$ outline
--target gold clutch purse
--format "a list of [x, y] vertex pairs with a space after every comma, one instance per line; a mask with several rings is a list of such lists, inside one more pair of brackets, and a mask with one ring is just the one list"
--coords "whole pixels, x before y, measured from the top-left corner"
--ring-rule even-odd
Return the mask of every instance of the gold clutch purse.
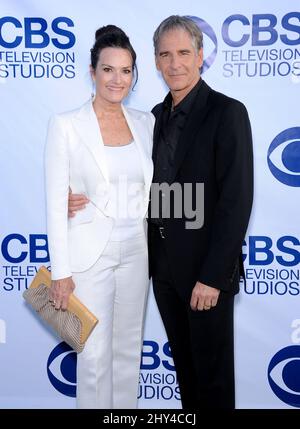
[[24, 291], [23, 296], [27, 303], [29, 303], [39, 316], [51, 326], [63, 340], [71, 346], [75, 351], [79, 353], [83, 350], [85, 343], [98, 321], [95, 315], [91, 312], [82, 303], [74, 294], [70, 294], [67, 310], [56, 310], [49, 300], [49, 288], [51, 284], [51, 273], [43, 265], [38, 271], [28, 289]]

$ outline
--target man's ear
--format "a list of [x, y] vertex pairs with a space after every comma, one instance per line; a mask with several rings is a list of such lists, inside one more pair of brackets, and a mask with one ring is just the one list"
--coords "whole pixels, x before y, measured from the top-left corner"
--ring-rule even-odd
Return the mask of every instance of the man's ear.
[[198, 65], [199, 69], [202, 67], [203, 63], [203, 48], [200, 48], [199, 52], [198, 53]]
[[155, 60], [156, 68], [158, 71], [162, 71], [161, 70], [158, 59], [157, 55], [155, 55]]

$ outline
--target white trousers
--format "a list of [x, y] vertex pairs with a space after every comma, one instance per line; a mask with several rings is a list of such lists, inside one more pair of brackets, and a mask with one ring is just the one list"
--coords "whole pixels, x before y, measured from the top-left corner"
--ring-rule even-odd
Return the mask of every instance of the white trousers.
[[111, 409], [122, 408], [136, 408], [138, 388], [145, 306], [149, 283], [148, 272], [148, 256], [146, 239], [144, 233], [136, 238], [119, 242], [110, 240], [98, 261], [88, 271], [72, 274], [76, 287], [74, 292], [78, 297], [98, 318], [99, 322], [89, 338], [83, 351], [77, 357], [77, 408]]

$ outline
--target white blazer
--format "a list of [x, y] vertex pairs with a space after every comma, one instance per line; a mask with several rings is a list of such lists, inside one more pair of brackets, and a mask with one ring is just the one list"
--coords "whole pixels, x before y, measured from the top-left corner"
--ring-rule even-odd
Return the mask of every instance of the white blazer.
[[[107, 244], [115, 221], [106, 210], [110, 198], [108, 170], [104, 146], [96, 115], [90, 100], [80, 108], [73, 111], [53, 116], [49, 123], [45, 155], [47, 218], [48, 243], [51, 263], [52, 279], [55, 280], [71, 276], [73, 272], [82, 272], [91, 267], [99, 257]], [[153, 173], [152, 152], [154, 117], [150, 112], [142, 112], [122, 105], [122, 109], [138, 149], [144, 176], [144, 216], [146, 216]], [[85, 209], [78, 212], [74, 218], [67, 219], [69, 185], [73, 193], [85, 194], [90, 200]]]

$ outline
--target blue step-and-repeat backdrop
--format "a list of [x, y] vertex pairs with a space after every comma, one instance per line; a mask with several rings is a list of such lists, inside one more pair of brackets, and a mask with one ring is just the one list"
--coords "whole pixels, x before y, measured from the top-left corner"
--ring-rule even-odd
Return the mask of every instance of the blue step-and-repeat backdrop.
[[[96, 0], [77, 1], [69, 0], [0, 0], [0, 179], [1, 201], [0, 244], [0, 408], [74, 408], [76, 391], [76, 354], [48, 331], [25, 305], [22, 294], [41, 265], [49, 266], [45, 220], [45, 204], [43, 156], [47, 124], [50, 114], [76, 108], [91, 96], [92, 86], [89, 71], [89, 51], [93, 43], [95, 29], [110, 22], [122, 27], [129, 35], [138, 55], [139, 81], [127, 102], [130, 106], [148, 111], [165, 96], [167, 90], [155, 68], [151, 36], [158, 24], [170, 14], [194, 16], [204, 32], [205, 62], [203, 78], [214, 88], [245, 103], [252, 122], [255, 158], [255, 202], [243, 249], [245, 260], [247, 283], [242, 285], [235, 307], [236, 388], [237, 408], [300, 408], [300, 286], [299, 273], [300, 251], [299, 232], [300, 204], [300, 3], [295, 0], [264, 2], [258, 0], [224, 1], [212, 0], [203, 3], [195, 0], [115, 0], [111, 2]], [[173, 365], [162, 324], [151, 292], [147, 310], [139, 392], [139, 408], [180, 408], [180, 397]]]

